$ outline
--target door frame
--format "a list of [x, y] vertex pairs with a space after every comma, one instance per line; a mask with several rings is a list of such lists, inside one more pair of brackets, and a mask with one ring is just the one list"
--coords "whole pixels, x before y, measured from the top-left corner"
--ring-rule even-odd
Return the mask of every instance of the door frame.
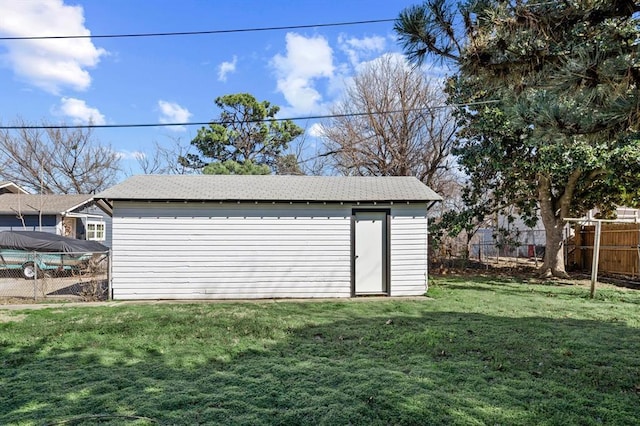
[[390, 242], [391, 238], [391, 210], [388, 208], [353, 208], [351, 216], [351, 277], [351, 297], [359, 296], [356, 293], [356, 249], [355, 245], [356, 231], [356, 213], [367, 212], [385, 213], [383, 227], [383, 234], [384, 238], [383, 247], [384, 251], [382, 260], [383, 262], [383, 284], [384, 290], [379, 294], [389, 296], [391, 293], [391, 269], [390, 271], [391, 246]]
[[[63, 216], [60, 223], [61, 225], [61, 230], [60, 235], [72, 238], [74, 239], [77, 238], [77, 218], [69, 216]], [[69, 232], [67, 235], [67, 230]]]

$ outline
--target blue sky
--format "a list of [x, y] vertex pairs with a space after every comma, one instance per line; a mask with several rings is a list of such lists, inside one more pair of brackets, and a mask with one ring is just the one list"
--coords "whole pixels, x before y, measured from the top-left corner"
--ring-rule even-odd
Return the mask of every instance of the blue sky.
[[[172, 37], [15, 41], [0, 41], [0, 123], [10, 124], [19, 117], [33, 123], [45, 120], [56, 123], [85, 124], [90, 119], [97, 124], [113, 124], [209, 121], [219, 116], [212, 100], [224, 94], [247, 92], [281, 106], [281, 117], [294, 117], [326, 113], [332, 104], [341, 96], [345, 83], [362, 64], [384, 54], [400, 52], [392, 30], [393, 22], [337, 27]], [[418, 2], [411, 1], [365, 0], [234, 1], [194, 0], [0, 0], [0, 36], [17, 36], [99, 34], [198, 31], [303, 25], [396, 18], [402, 9]], [[175, 137], [188, 144], [198, 127], [181, 128], [95, 129], [96, 137], [122, 154], [124, 169], [136, 173], [135, 155], [149, 154], [155, 143], [165, 144]], [[313, 138], [313, 123], [299, 122]]]

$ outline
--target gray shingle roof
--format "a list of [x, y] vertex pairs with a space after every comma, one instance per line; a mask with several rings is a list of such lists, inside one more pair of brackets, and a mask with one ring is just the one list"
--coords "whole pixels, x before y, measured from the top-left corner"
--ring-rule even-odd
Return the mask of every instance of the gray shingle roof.
[[8, 193], [0, 195], [0, 214], [10, 214], [14, 215], [19, 212], [23, 214], [37, 214], [41, 209], [43, 214], [59, 214], [78, 207], [92, 200], [92, 195], [81, 195], [71, 194], [67, 195], [35, 194], [17, 194]]
[[265, 175], [260, 176], [246, 175], [139, 175], [130, 178], [96, 195], [96, 199], [121, 200], [156, 200], [231, 201], [343, 201], [351, 202], [364, 201], [435, 201], [443, 199], [415, 177], [362, 177], [286, 176]]

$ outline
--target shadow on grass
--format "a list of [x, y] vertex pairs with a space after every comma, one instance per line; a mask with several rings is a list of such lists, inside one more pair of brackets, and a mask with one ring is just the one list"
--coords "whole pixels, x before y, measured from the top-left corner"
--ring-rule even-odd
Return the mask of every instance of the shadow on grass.
[[[433, 288], [436, 295], [444, 291], [458, 291], [489, 292], [502, 295], [517, 296], [524, 296], [531, 293], [543, 294], [548, 297], [557, 297], [591, 299], [589, 287], [581, 286], [563, 280], [549, 281], [523, 281], [515, 278], [481, 277], [452, 277], [440, 278], [431, 285], [430, 292]], [[594, 300], [605, 301], [614, 301], [640, 305], [640, 294], [633, 291], [623, 292], [597, 286]]]
[[[511, 318], [452, 312], [421, 312], [415, 316], [397, 313], [358, 317], [286, 330], [286, 336], [263, 346], [240, 351], [228, 359], [214, 356], [190, 362], [185, 351], [183, 364], [174, 360], [181, 354], [179, 345], [168, 347], [154, 342], [119, 353], [105, 341], [85, 343], [68, 349], [49, 349], [54, 336], [33, 339], [30, 344], [17, 348], [2, 340], [0, 350], [3, 365], [0, 378], [4, 391], [0, 396], [1, 424], [22, 423], [52, 424], [79, 417], [68, 424], [92, 424], [96, 420], [81, 416], [111, 414], [143, 416], [161, 424], [574, 424], [633, 424], [640, 409], [638, 392], [640, 384], [640, 332], [621, 323], [614, 324], [585, 320], [536, 318]], [[218, 344], [205, 338], [198, 344], [203, 354], [209, 353], [208, 346]], [[125, 417], [111, 421], [122, 425]]]
[[613, 276], [606, 276], [602, 277], [599, 277], [599, 281], [621, 288], [625, 288], [633, 290], [640, 290], [640, 281], [638, 277], [633, 277], [633, 279], [625, 278], [620, 278]]
[[441, 297], [443, 292], [448, 293], [452, 291], [460, 293], [469, 292], [491, 293], [503, 296], [514, 296], [521, 297], [532, 293], [543, 294], [549, 297], [568, 296], [572, 298], [584, 296], [588, 294], [578, 287], [566, 282], [543, 281], [524, 281], [512, 278], [473, 276], [475, 277], [452, 277], [440, 278], [431, 283], [428, 294], [436, 298]]
[[540, 278], [537, 275], [533, 274], [522, 277], [523, 276], [510, 276], [506, 274], [500, 274], [498, 275], [482, 275], [460, 276], [451, 275], [445, 276], [438, 276], [432, 277], [437, 282], [473, 284], [485, 284], [495, 286], [509, 286], [515, 284], [523, 284], [521, 285], [533, 284], [543, 286], [562, 287], [573, 286], [572, 282], [560, 279], [549, 280]]

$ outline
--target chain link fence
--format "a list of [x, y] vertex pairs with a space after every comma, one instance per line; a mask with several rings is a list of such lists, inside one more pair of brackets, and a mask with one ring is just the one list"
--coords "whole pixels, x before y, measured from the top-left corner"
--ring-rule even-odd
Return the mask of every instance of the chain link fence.
[[523, 259], [534, 260], [543, 258], [545, 251], [545, 231], [537, 229], [521, 229], [513, 231], [508, 235], [502, 234], [497, 234], [491, 229], [481, 229], [476, 234], [470, 243], [470, 251], [469, 255], [471, 259], [476, 259], [480, 262], [493, 261], [498, 261], [502, 258], [506, 258], [518, 260]]
[[535, 265], [544, 258], [546, 239], [546, 234], [544, 230], [527, 228], [523, 229], [512, 229], [508, 232], [498, 231], [492, 228], [481, 228], [470, 237], [463, 232], [454, 238], [448, 237], [440, 241], [432, 241], [430, 248], [430, 259], [436, 263], [445, 263], [449, 261], [459, 260], [472, 261], [480, 263], [496, 263], [513, 261], [518, 262], [531, 262]]
[[109, 296], [110, 257], [108, 252], [96, 253], [63, 253], [0, 249], [0, 303], [26, 303], [44, 301], [90, 301], [107, 300]]

